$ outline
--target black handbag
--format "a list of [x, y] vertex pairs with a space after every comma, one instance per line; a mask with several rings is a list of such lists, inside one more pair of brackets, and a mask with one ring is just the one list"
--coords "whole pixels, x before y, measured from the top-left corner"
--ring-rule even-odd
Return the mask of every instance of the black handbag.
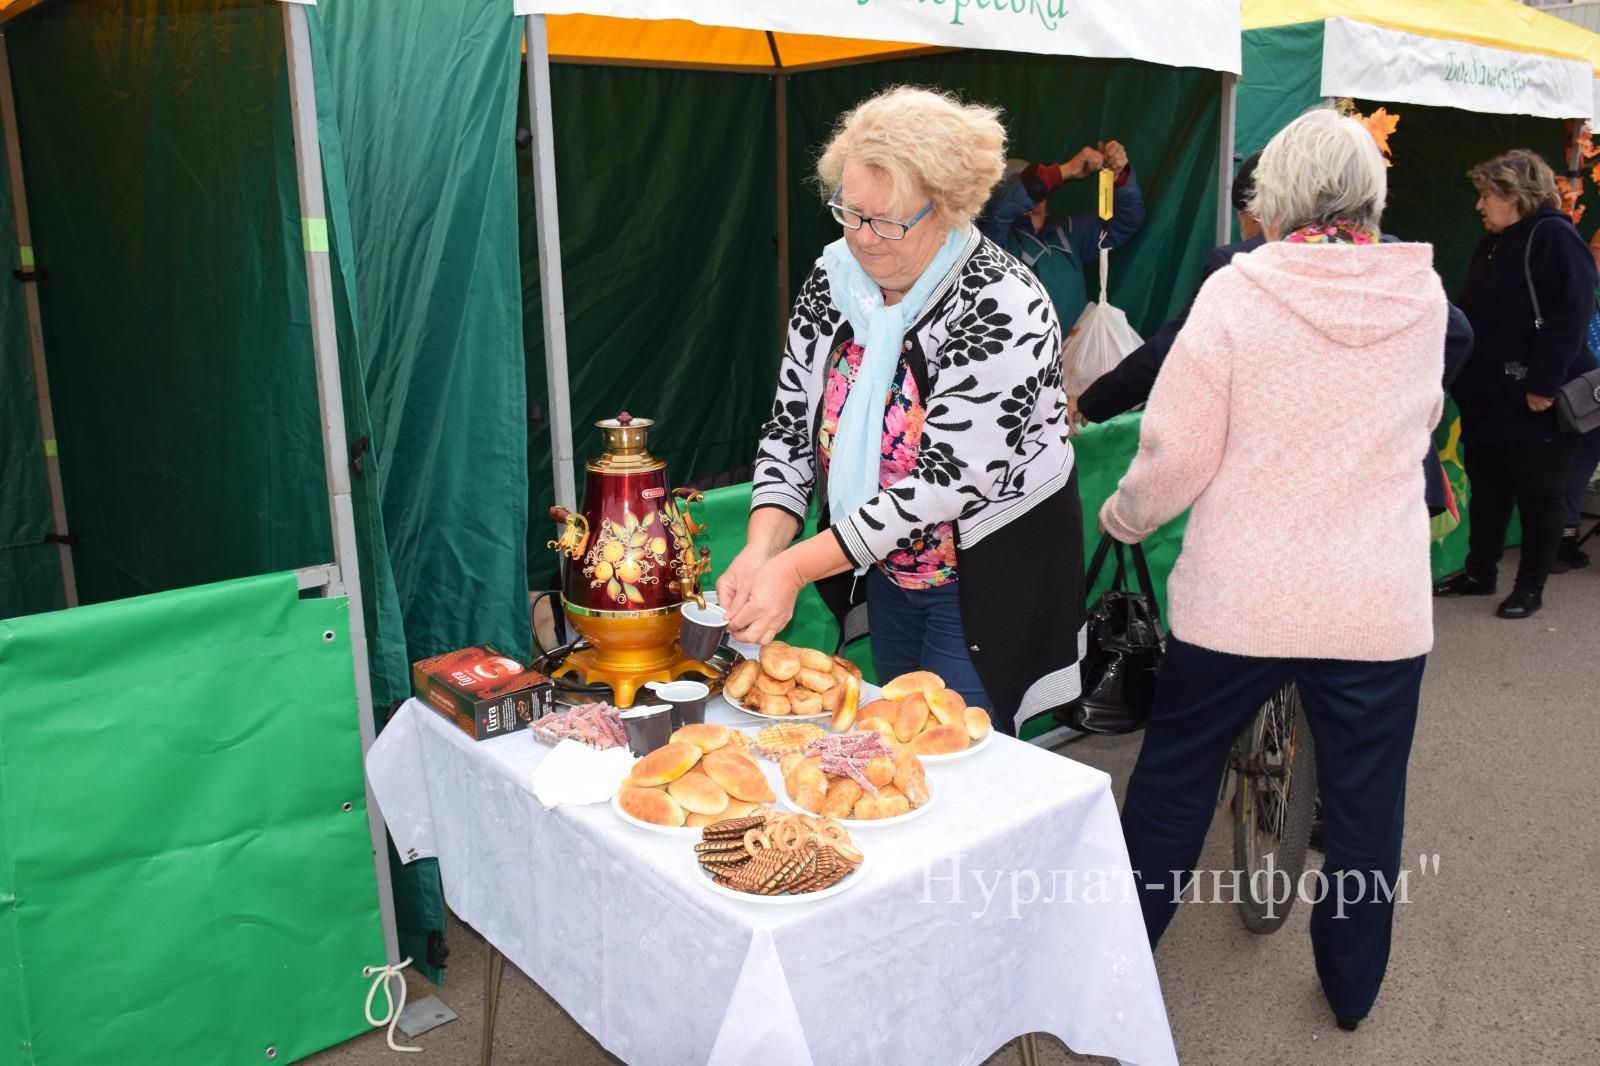
[[[1090, 608], [1087, 619], [1087, 650], [1081, 665], [1082, 697], [1063, 711], [1061, 716], [1066, 725], [1083, 732], [1106, 735], [1124, 734], [1144, 728], [1154, 697], [1156, 680], [1165, 644], [1158, 603], [1143, 551], [1139, 545], [1126, 546], [1105, 534], [1086, 573], [1085, 588], [1092, 588], [1113, 547], [1118, 558], [1111, 588]], [[1136, 591], [1128, 587], [1124, 552], [1131, 552], [1140, 588]]]
[[[1562, 431], [1569, 434], [1584, 434], [1600, 427], [1600, 367], [1582, 374], [1561, 386], [1553, 399], [1558, 423]], [[1524, 266], [1525, 278], [1534, 311], [1535, 331], [1542, 329], [1544, 321], [1531, 271], [1532, 238], [1547, 219], [1535, 224], [1525, 246]]]

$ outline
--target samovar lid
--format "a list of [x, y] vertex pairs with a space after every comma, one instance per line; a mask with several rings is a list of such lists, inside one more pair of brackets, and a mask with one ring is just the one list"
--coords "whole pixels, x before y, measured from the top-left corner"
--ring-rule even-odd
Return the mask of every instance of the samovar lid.
[[624, 411], [613, 418], [598, 420], [595, 424], [602, 432], [602, 456], [589, 467], [601, 471], [635, 471], [656, 465], [658, 461], [647, 450], [648, 429], [655, 423], [649, 418], [636, 418]]

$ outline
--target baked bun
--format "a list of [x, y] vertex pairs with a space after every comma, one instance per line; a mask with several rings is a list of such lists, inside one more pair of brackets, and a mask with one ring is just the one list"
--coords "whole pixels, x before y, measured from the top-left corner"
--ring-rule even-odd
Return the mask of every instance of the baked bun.
[[723, 820], [748, 816], [758, 809], [758, 804], [747, 801], [739, 800], [730, 798], [728, 805], [722, 814], [715, 816], [715, 820]]
[[800, 657], [796, 649], [780, 641], [773, 641], [760, 650], [760, 660], [763, 671], [772, 678], [782, 681], [793, 679], [801, 669]]
[[679, 741], [670, 743], [648, 754], [635, 764], [626, 783], [639, 787], [648, 788], [666, 785], [690, 770], [702, 756], [702, 749], [695, 745]]
[[880, 698], [872, 701], [860, 707], [859, 718], [864, 719], [878, 717], [893, 722], [895, 712], [898, 710], [898, 701], [890, 701]]
[[965, 727], [972, 741], [981, 741], [991, 732], [992, 724], [989, 714], [983, 709], [975, 707], [969, 707], [964, 710], [963, 715]]
[[870, 760], [862, 772], [869, 782], [876, 787], [881, 788], [891, 784], [894, 780], [896, 768], [893, 758], [887, 755], [881, 755]]
[[953, 689], [946, 688], [936, 693], [933, 699], [928, 701], [931, 713], [940, 724], [949, 725], [964, 725], [962, 714], [966, 707], [966, 702], [959, 692]]
[[763, 673], [755, 682], [755, 692], [763, 694], [780, 695], [786, 695], [796, 687], [793, 678], [781, 680]]
[[765, 803], [773, 802], [776, 798], [758, 764], [748, 756], [734, 752], [718, 751], [707, 754], [701, 761], [701, 766], [710, 779], [727, 792], [730, 797], [750, 802]]
[[797, 751], [783, 755], [779, 762], [780, 773], [786, 779], [805, 759], [803, 752]]
[[831, 727], [836, 732], [846, 732], [854, 725], [858, 712], [860, 693], [860, 682], [855, 676], [847, 674], [843, 686], [843, 696], [832, 712]]
[[729, 804], [729, 794], [701, 770], [694, 769], [667, 784], [667, 791], [687, 812], [711, 815], [722, 815]]
[[637, 819], [651, 824], [674, 827], [684, 826], [686, 819], [686, 813], [680, 804], [667, 793], [657, 788], [623, 786], [618, 797], [619, 805], [624, 812]]
[[696, 828], [702, 828], [726, 818], [726, 814], [710, 815], [691, 813], [686, 814], [685, 827]]
[[843, 656], [832, 656], [831, 661], [835, 670], [839, 670], [852, 675], [859, 680], [863, 679], [862, 669], [849, 659]]
[[919, 755], [936, 755], [949, 754], [965, 750], [972, 743], [964, 724], [937, 724], [913, 738], [910, 744], [912, 751]]
[[921, 732], [930, 718], [930, 709], [925, 699], [918, 693], [905, 698], [900, 704], [893, 721], [895, 737], [903, 743], [909, 742]]
[[875, 716], [868, 718], [863, 718], [859, 724], [859, 731], [870, 730], [878, 732], [891, 739], [894, 739], [894, 726], [892, 722], [885, 718]]
[[823, 713], [823, 701], [821, 695], [813, 691], [797, 688], [787, 696], [790, 707], [790, 713], [794, 715], [809, 716]]
[[885, 700], [900, 701], [913, 694], [925, 694], [930, 691], [937, 692], [945, 687], [944, 683], [938, 675], [928, 671], [914, 671], [895, 678], [883, 687], [882, 694]]
[[693, 744], [706, 752], [722, 748], [729, 743], [731, 730], [724, 726], [707, 723], [689, 723], [671, 734], [670, 740], [675, 742], [680, 741]]
[[830, 670], [814, 670], [802, 667], [795, 679], [798, 685], [815, 692], [822, 693], [829, 691], [838, 684]]
[[824, 796], [819, 813], [825, 817], [836, 818], [849, 818], [856, 803], [862, 796], [864, 790], [852, 779], [845, 777], [832, 779]]
[[746, 659], [736, 663], [727, 676], [724, 688], [729, 697], [736, 701], [743, 700], [761, 675], [761, 667], [758, 660]]
[[823, 711], [831, 715], [837, 715], [842, 708], [845, 696], [845, 686], [842, 681], [827, 692], [822, 694], [822, 703]]
[[791, 791], [790, 798], [794, 805], [812, 814], [819, 814], [826, 799], [826, 794], [822, 791], [808, 785], [803, 785], [796, 789]]
[[784, 695], [756, 694], [749, 704], [750, 708], [762, 714], [775, 717], [782, 717], [791, 714], [791, 706], [788, 697]]
[[815, 649], [801, 648], [797, 652], [802, 668], [822, 672], [830, 672], [833, 665], [833, 658], [826, 653]]
[[913, 807], [922, 807], [931, 797], [927, 789], [925, 768], [908, 747], [895, 755], [895, 776], [891, 787], [904, 795]]

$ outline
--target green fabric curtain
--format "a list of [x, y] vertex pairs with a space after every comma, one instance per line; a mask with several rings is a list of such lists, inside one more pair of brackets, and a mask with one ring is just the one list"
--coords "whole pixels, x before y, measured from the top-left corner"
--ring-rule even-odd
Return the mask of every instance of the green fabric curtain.
[[518, 222], [512, 140], [521, 24], [501, 0], [444, 4], [413, 0], [393, 0], [378, 7], [355, 0], [323, 0], [318, 9], [326, 30], [330, 96], [336, 103], [349, 193], [365, 384], [373, 422], [368, 470], [375, 470], [411, 660], [485, 640], [516, 656], [529, 654], [530, 635], [526, 600], [527, 452], [518, 260], [513, 237]]
[[[0, 432], [5, 436], [0, 442], [0, 617], [59, 609], [64, 602], [57, 548], [42, 541], [53, 526], [24, 306], [24, 285], [8, 276], [0, 276]], [[4, 145], [0, 143], [0, 259], [12, 269], [21, 266]]]
[[[1262, 149], [1271, 137], [1296, 117], [1320, 103], [1324, 26], [1322, 21], [1250, 31], [1242, 33], [1242, 77], [1237, 91], [1235, 153], [1241, 158]], [[1398, 132], [1392, 144], [1398, 143], [1401, 136]]]
[[[753, 461], [757, 430], [767, 414], [776, 377], [777, 332], [774, 87], [772, 78], [758, 75], [557, 64], [551, 70], [570, 389], [579, 493], [583, 490], [583, 461], [599, 453], [599, 434], [592, 423], [623, 410], [656, 420], [649, 442], [680, 484]], [[527, 529], [531, 575], [540, 586], [553, 581], [555, 555], [545, 547], [552, 527], [542, 516], [554, 501], [538, 256], [530, 151], [518, 152], [526, 377], [531, 412], [528, 452], [532, 520]], [[517, 124], [528, 123], [525, 85]]]
[[[46, 275], [40, 297], [70, 530], [81, 599], [86, 603], [332, 560], [280, 4], [258, 0], [81, 0], [44, 6], [7, 28], [36, 256]], [[353, 487], [376, 699], [394, 698], [408, 689], [398, 610], [371, 486], [358, 480]], [[319, 98], [348, 436], [368, 436], [347, 264], [350, 234], [337, 132]], [[37, 420], [31, 415], [8, 430], [7, 453], [36, 466]], [[0, 616], [60, 605], [8, 582], [0, 591]], [[9, 331], [4, 342], [7, 372], [28, 356]]]

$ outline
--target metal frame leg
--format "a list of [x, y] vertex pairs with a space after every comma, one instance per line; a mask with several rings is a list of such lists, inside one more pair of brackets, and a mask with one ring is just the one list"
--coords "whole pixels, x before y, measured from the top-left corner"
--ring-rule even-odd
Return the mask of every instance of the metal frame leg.
[[484, 1000], [484, 1016], [481, 1057], [481, 1066], [491, 1066], [497, 1010], [505, 959], [503, 954], [486, 940], [486, 958]]
[[1037, 1033], [1027, 1033], [1018, 1038], [1024, 1066], [1038, 1066], [1038, 1060]]

